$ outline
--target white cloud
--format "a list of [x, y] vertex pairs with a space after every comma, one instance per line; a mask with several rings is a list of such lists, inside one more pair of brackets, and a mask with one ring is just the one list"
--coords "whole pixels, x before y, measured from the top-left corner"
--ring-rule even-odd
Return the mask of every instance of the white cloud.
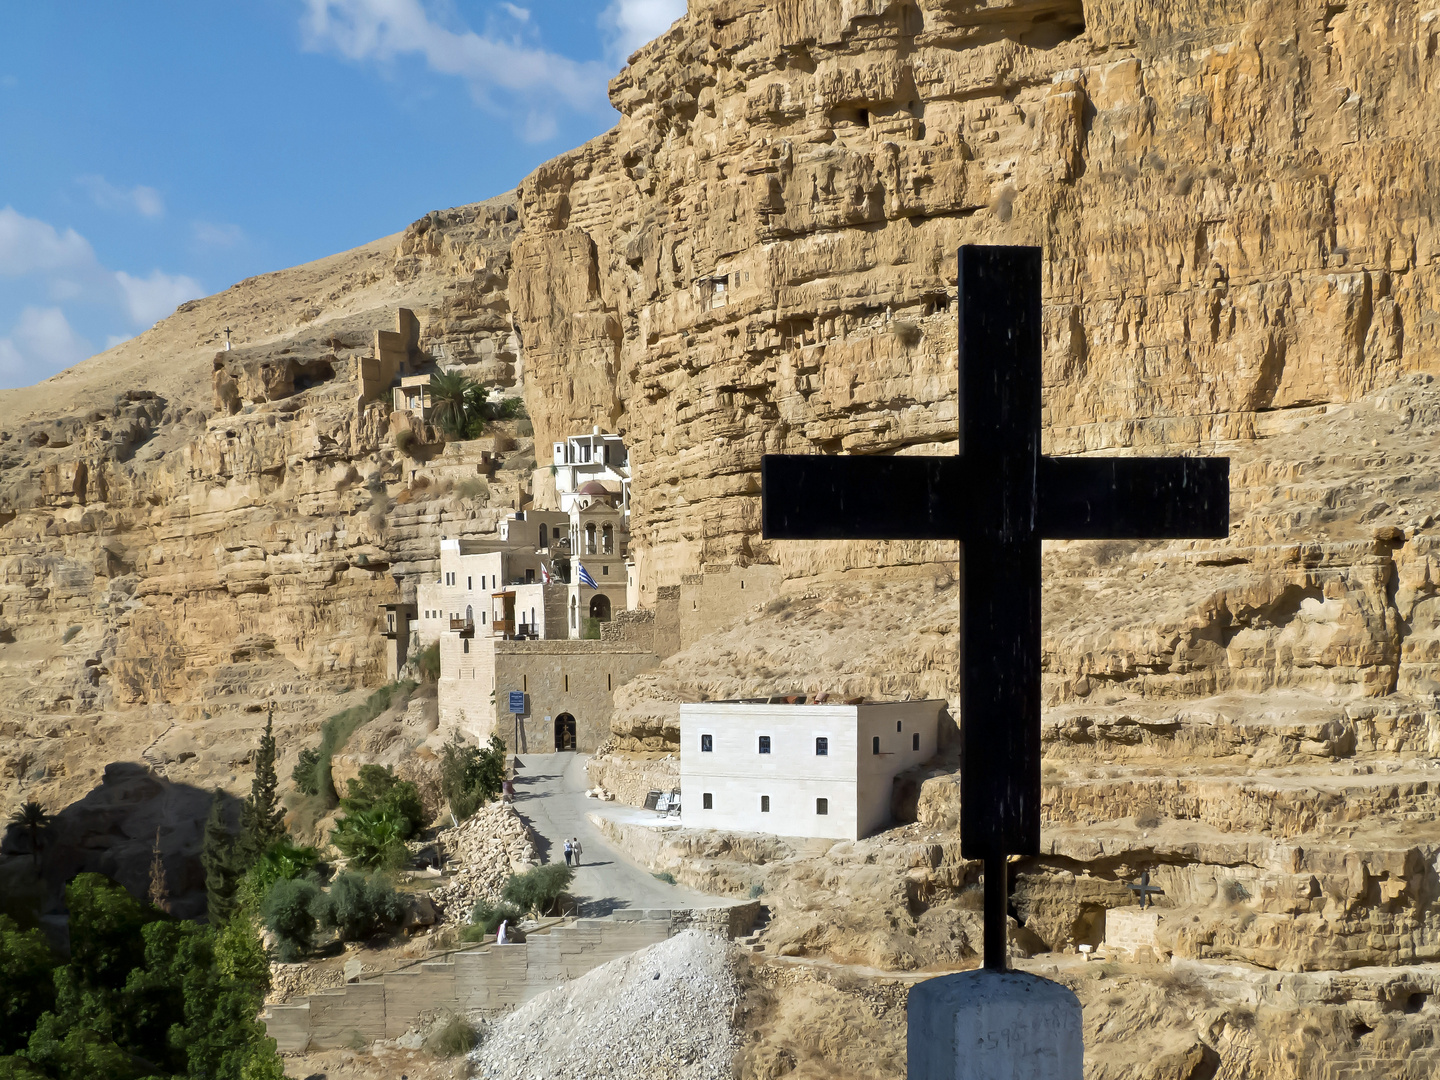
[[245, 241], [245, 234], [238, 225], [196, 221], [192, 225], [192, 233], [195, 243], [202, 247], [213, 248], [228, 248], [237, 246]]
[[521, 22], [528, 22], [530, 17], [530, 12], [526, 9], [509, 2], [503, 2], [500, 6], [506, 10], [512, 17]]
[[110, 184], [102, 175], [79, 176], [77, 182], [86, 189], [95, 205], [105, 209], [118, 209], [133, 210], [145, 217], [154, 219], [164, 216], [165, 208], [162, 197], [156, 189], [142, 185], [127, 189]]
[[607, 45], [612, 56], [619, 62], [624, 62], [633, 52], [667, 31], [674, 22], [686, 14], [686, 0], [614, 0], [602, 13], [600, 19], [601, 25], [607, 32]]
[[60, 369], [71, 365], [91, 355], [93, 350], [89, 342], [77, 334], [70, 326], [63, 312], [58, 308], [25, 307], [9, 337], [0, 338], [0, 369], [13, 374], [33, 374], [36, 367]]
[[122, 271], [116, 272], [114, 276], [122, 291], [126, 307], [133, 321], [139, 325], [149, 325], [171, 314], [180, 303], [204, 295], [199, 283], [183, 275], [170, 276], [156, 269], [146, 278], [134, 277]]
[[89, 243], [72, 228], [61, 233], [47, 223], [21, 215], [10, 206], [0, 208], [0, 276], [20, 277], [38, 273], [52, 273], [85, 269], [96, 265], [95, 255]]
[[[309, 11], [304, 26], [310, 48], [335, 50], [348, 59], [387, 62], [406, 55], [420, 56], [434, 72], [464, 79], [479, 102], [497, 107], [496, 95], [523, 97], [527, 113], [543, 113], [560, 106], [589, 112], [605, 108], [608, 70], [598, 62], [582, 63], [515, 39], [508, 40], [462, 28], [453, 30], [432, 20], [421, 0], [306, 0]], [[546, 131], [544, 123], [535, 125], [533, 130]]]

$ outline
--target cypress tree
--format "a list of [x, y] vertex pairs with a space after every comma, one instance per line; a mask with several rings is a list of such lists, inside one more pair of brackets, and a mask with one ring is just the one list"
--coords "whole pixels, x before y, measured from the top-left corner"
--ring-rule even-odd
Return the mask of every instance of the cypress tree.
[[284, 809], [279, 805], [278, 790], [278, 775], [275, 767], [276, 745], [273, 733], [273, 711], [257, 749], [255, 771], [250, 795], [243, 804], [240, 852], [244, 863], [242, 872], [250, 867], [271, 844], [287, 835], [284, 823]]
[[229, 829], [225, 814], [224, 793], [216, 787], [205, 829], [201, 859], [206, 878], [207, 912], [211, 925], [219, 926], [227, 922], [236, 909], [235, 894], [244, 871], [239, 864], [236, 837]]

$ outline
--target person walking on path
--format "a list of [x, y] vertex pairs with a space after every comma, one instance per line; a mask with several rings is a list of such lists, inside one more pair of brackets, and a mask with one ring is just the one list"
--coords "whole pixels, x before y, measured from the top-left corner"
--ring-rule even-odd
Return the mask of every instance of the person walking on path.
[[564, 856], [566, 865], [571, 867], [573, 852], [571, 839], [566, 839], [564, 846]]
[[577, 867], [580, 865], [580, 857], [582, 850], [578, 837], [573, 837], [567, 844], [567, 848], [571, 853], [573, 857], [573, 865]]
[[508, 920], [502, 920], [498, 928], [496, 942], [497, 945], [504, 945], [508, 944], [507, 935]]

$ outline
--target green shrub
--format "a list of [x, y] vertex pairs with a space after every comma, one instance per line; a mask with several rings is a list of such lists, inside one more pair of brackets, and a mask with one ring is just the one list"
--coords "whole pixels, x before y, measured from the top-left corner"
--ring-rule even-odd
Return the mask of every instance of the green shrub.
[[407, 427], [397, 432], [395, 438], [395, 444], [398, 451], [406, 457], [413, 457], [413, 451], [418, 443], [418, 439], [414, 431]]
[[411, 781], [400, 780], [391, 768], [373, 764], [361, 765], [358, 778], [352, 778], [347, 781], [345, 796], [340, 800], [340, 807], [350, 813], [368, 812], [387, 808], [395, 810], [409, 822], [409, 835], [422, 826], [425, 819], [418, 787]]
[[494, 934], [502, 921], [514, 923], [523, 917], [524, 912], [514, 904], [502, 901], [498, 904], [489, 900], [482, 900], [476, 904], [472, 913], [470, 926], [466, 927], [467, 932], [472, 930], [478, 932], [472, 937], [467, 937], [466, 940], [477, 940], [487, 934]]
[[581, 638], [587, 640], [599, 640], [601, 636], [600, 619], [586, 616], [581, 619], [581, 623], [582, 629]]
[[292, 770], [291, 778], [298, 789], [306, 795], [315, 796], [320, 794], [320, 783], [318, 772], [320, 757], [318, 749], [307, 748], [300, 751], [297, 763]]
[[672, 872], [665, 871], [665, 872], [652, 873], [652, 877], [672, 885], [678, 884]]
[[368, 876], [345, 871], [337, 877], [320, 902], [318, 914], [321, 925], [337, 930], [341, 939], [348, 941], [363, 940], [397, 928], [405, 919], [406, 905], [387, 880], [377, 874]]
[[303, 879], [281, 879], [273, 884], [264, 898], [260, 912], [262, 923], [277, 937], [277, 953], [282, 962], [295, 962], [303, 958], [312, 946], [317, 923], [315, 909], [319, 904], [320, 891], [314, 883]]
[[575, 872], [568, 866], [558, 863], [534, 868], [521, 874], [511, 875], [502, 892], [502, 898], [518, 907], [523, 912], [531, 912], [541, 916], [551, 913], [560, 897], [572, 881]]
[[348, 814], [338, 822], [330, 837], [332, 843], [355, 865], [365, 869], [398, 869], [409, 860], [405, 841], [412, 831], [409, 820], [393, 807], [382, 806], [371, 810]]
[[454, 1057], [470, 1052], [476, 1046], [478, 1034], [475, 1028], [460, 1016], [453, 1015], [442, 1023], [436, 1025], [424, 1042], [426, 1049], [437, 1056]]
[[428, 682], [437, 682], [440, 674], [439, 642], [436, 641], [418, 653], [417, 660], [417, 666], [423, 678]]
[[246, 874], [241, 889], [242, 896], [251, 910], [259, 907], [272, 886], [279, 880], [293, 880], [309, 876], [319, 861], [318, 853], [315, 848], [295, 845], [287, 837], [275, 842], [265, 850]]
[[763, 883], [754, 883], [750, 888], [749, 893], [749, 897], [753, 899], [760, 897], [765, 891]]
[[463, 745], [458, 735], [442, 748], [441, 771], [441, 792], [458, 820], [468, 819], [482, 805], [499, 796], [504, 781], [506, 749], [504, 741], [494, 734], [485, 749]]
[[62, 639], [62, 644], [67, 644], [77, 636], [81, 632], [82, 627], [78, 625], [71, 625], [64, 633]]

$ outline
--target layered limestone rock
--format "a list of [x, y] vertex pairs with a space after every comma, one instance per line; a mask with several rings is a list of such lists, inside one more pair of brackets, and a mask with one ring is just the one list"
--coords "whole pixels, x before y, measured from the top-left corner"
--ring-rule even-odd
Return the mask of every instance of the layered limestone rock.
[[539, 169], [522, 185], [522, 233], [514, 248], [511, 299], [525, 342], [541, 443], [596, 422], [627, 434], [636, 476], [634, 550], [645, 595], [707, 562], [778, 560], [795, 574], [918, 561], [936, 554], [928, 545], [768, 545], [758, 535], [758, 461], [764, 452], [913, 453], [955, 440], [954, 250], [964, 242], [1044, 245], [1047, 441], [1051, 452], [1213, 448], [1220, 440], [1261, 438], [1272, 411], [1351, 400], [1437, 362], [1426, 297], [1434, 285], [1431, 166], [1431, 25], [1412, 5], [1394, 2], [1318, 10], [1298, 2], [1149, 5], [1022, 0], [856, 4], [698, 0], [668, 34], [640, 52], [610, 86], [621, 120], [613, 131]]

